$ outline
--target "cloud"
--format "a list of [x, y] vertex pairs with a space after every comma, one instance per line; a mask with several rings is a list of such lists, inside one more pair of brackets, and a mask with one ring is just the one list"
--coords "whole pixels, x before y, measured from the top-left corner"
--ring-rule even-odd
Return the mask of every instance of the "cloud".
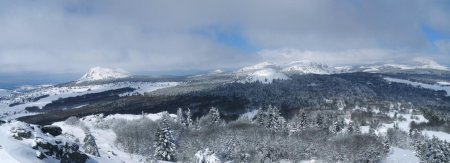
[[[423, 31], [424, 26], [446, 35], [450, 34], [450, 3], [446, 1], [432, 0], [428, 1], [414, 0], [401, 0], [397, 1], [383, 0], [376, 1], [292, 0], [273, 1], [269, 0], [229, 0], [225, 1], [201, 0], [176, 1], [172, 0], [132, 0], [128, 1], [116, 0], [103, 1], [99, 0], [72, 0], [58, 1], [44, 0], [40, 1], [24, 0], [11, 1], [0, 0], [0, 72], [18, 73], [26, 71], [49, 72], [53, 73], [82, 72], [93, 66], [120, 67], [133, 72], [146, 71], [202, 70], [220, 68], [235, 68], [269, 58], [276, 59], [289, 51], [311, 59], [316, 58], [327, 62], [340, 63], [350, 63], [371, 62], [387, 60], [400, 60], [412, 55], [427, 55], [436, 44], [429, 41]], [[219, 36], [232, 30], [232, 37], [223, 39]], [[205, 34], [200, 31], [211, 28], [216, 34]], [[438, 54], [445, 57], [449, 53]], [[450, 39], [443, 38], [442, 43]]]
[[359, 49], [343, 51], [304, 51], [296, 49], [286, 48], [282, 48], [284, 49], [266, 50], [261, 51], [257, 54], [264, 60], [267, 60], [276, 63], [286, 63], [297, 60], [304, 60], [328, 64], [333, 65], [350, 65], [367, 64], [384, 63], [403, 62], [412, 58], [421, 56], [420, 54], [402, 53], [397, 51], [384, 49]]

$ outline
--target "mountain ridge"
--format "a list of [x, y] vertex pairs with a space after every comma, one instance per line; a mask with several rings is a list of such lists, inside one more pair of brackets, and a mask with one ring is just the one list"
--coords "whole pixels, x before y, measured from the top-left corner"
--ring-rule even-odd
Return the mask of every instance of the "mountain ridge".
[[89, 69], [87, 73], [82, 76], [81, 78], [76, 81], [76, 83], [80, 83], [90, 81], [104, 80], [113, 79], [117, 79], [129, 77], [132, 75], [130, 73], [120, 68], [118, 68], [114, 69], [101, 67], [97, 66], [98, 67], [93, 67]]

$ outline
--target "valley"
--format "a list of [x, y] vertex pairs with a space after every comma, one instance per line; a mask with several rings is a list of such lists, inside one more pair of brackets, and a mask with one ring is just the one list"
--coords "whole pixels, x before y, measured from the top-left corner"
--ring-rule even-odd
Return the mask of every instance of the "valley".
[[[319, 134], [334, 144], [346, 139], [371, 141], [375, 144], [389, 142], [391, 152], [381, 153], [382, 158], [369, 158], [374, 160], [397, 161], [403, 159], [420, 160], [414, 155], [416, 149], [413, 142], [420, 140], [425, 142], [434, 137], [443, 140], [450, 140], [449, 114], [450, 99], [447, 86], [443, 84], [442, 76], [448, 71], [428, 69], [424, 78], [424, 69], [417, 69], [416, 73], [409, 69], [402, 71], [396, 69], [379, 72], [367, 72], [358, 68], [348, 68], [344, 71], [327, 65], [305, 62], [296, 62], [285, 65], [275, 65], [266, 62], [234, 71], [173, 78], [160, 79], [119, 75], [115, 78], [114, 71], [103, 68], [92, 69], [78, 81], [27, 89], [4, 91], [1, 97], [3, 126], [1, 139], [7, 139], [13, 144], [3, 145], [4, 149], [25, 145], [40, 136], [40, 131], [35, 129], [47, 125], [58, 126], [71, 139], [45, 136], [46, 141], [61, 139], [76, 144], [75, 139], [82, 140], [91, 133], [97, 140], [99, 157], [88, 153], [87, 157], [95, 162], [102, 162], [106, 159], [129, 162], [149, 161], [147, 156], [151, 151], [142, 150], [151, 145], [153, 138], [149, 137], [142, 140], [150, 144], [142, 146], [130, 146], [132, 142], [140, 140], [140, 138], [132, 139], [128, 136], [122, 137], [124, 128], [115, 124], [129, 125], [133, 128], [140, 127], [139, 122], [156, 127], [163, 117], [170, 115], [171, 127], [177, 133], [201, 134], [204, 132], [221, 133], [203, 125], [208, 125], [205, 118], [211, 115], [211, 107], [216, 108], [221, 121], [218, 127], [225, 131], [239, 135], [237, 125], [262, 134], [259, 139], [264, 140], [266, 132], [276, 128], [277, 137], [293, 139], [291, 136], [285, 137], [284, 132], [290, 135]], [[222, 156], [222, 148], [202, 143], [207, 149], [200, 146], [188, 147], [183, 140], [188, 139], [175, 135], [179, 149], [194, 148], [197, 153], [181, 153], [177, 156], [179, 160], [192, 161], [199, 159], [233, 160], [238, 159], [269, 159], [249, 153], [249, 158]], [[334, 158], [314, 152], [296, 151], [306, 155], [299, 157], [291, 157], [288, 151], [285, 159], [289, 160], [306, 161], [312, 158], [318, 158], [324, 161]], [[8, 136], [8, 128], [20, 128], [26, 131], [34, 131], [20, 143]], [[277, 117], [274, 122], [265, 122], [264, 116], [271, 115]], [[59, 158], [48, 153], [42, 155], [48, 161]], [[245, 134], [238, 138], [251, 142], [251, 136]], [[359, 135], [354, 135], [349, 133], [356, 124]], [[8, 150], [4, 157], [20, 158], [27, 156], [8, 155]], [[419, 132], [421, 136], [410, 137], [412, 132]], [[430, 76], [436, 76], [437, 81], [430, 81]], [[318, 140], [307, 138], [310, 144]], [[341, 158], [348, 161], [361, 158], [350, 158]], [[259, 127], [268, 124], [268, 130]], [[427, 79], [427, 83], [419, 83], [423, 79]], [[103, 135], [111, 135], [106, 139], [102, 139]], [[154, 133], [156, 128], [145, 132]], [[189, 115], [183, 115], [187, 108]], [[212, 150], [217, 153], [208, 152], [203, 150]], [[31, 162], [19, 159], [18, 162]], [[135, 133], [133, 137], [143, 133]], [[214, 138], [209, 141], [219, 141]], [[192, 137], [193, 141], [199, 137]], [[96, 77], [90, 77], [93, 73]], [[137, 131], [125, 131], [132, 133]], [[357, 149], [364, 151], [368, 149]]]

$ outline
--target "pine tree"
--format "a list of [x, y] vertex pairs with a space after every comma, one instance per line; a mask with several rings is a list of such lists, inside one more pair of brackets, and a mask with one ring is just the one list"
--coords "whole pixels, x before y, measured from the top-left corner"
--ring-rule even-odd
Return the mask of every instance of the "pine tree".
[[259, 109], [255, 117], [256, 117], [255, 120], [258, 124], [262, 126], [266, 126], [267, 116], [267, 112], [263, 110], [261, 109], [263, 108], [259, 108]]
[[172, 132], [169, 125], [168, 119], [164, 116], [159, 127], [155, 135], [155, 143], [154, 147], [155, 147], [154, 155], [158, 160], [169, 161], [173, 161], [176, 147], [174, 143], [174, 139], [172, 135]]
[[92, 134], [87, 134], [85, 138], [84, 139], [84, 143], [83, 148], [84, 148], [86, 153], [96, 156], [100, 157], [100, 155], [98, 151], [98, 148], [96, 143], [95, 138]]
[[219, 112], [218, 108], [212, 107], [209, 112], [210, 118], [211, 118], [210, 120], [211, 124], [217, 126], [222, 125], [222, 121], [220, 116], [220, 112]]
[[337, 133], [341, 131], [343, 128], [344, 130], [345, 124], [345, 123], [343, 119], [341, 118], [337, 118], [330, 127], [330, 132], [333, 133]]
[[375, 130], [376, 132], [375, 128], [374, 128], [370, 126], [369, 127], [369, 134], [372, 135], [376, 135]]
[[193, 126], [193, 123], [192, 116], [191, 112], [189, 108], [188, 107], [186, 112], [185, 110], [185, 118], [186, 126], [190, 128], [194, 127]]
[[267, 122], [266, 127], [271, 130], [275, 131], [279, 131], [283, 127], [284, 119], [281, 115], [279, 109], [276, 107], [269, 106], [268, 110], [267, 111]]
[[354, 123], [352, 122], [350, 122], [347, 128], [347, 133], [349, 134], [353, 134], [355, 131]]
[[300, 124], [299, 124], [301, 128], [307, 128], [308, 126], [308, 120], [306, 112], [302, 112], [300, 116]]
[[282, 117], [278, 108], [273, 106], [269, 105], [268, 109], [264, 111], [265, 110], [259, 110], [256, 116], [256, 122], [260, 125], [268, 129], [273, 131], [277, 131], [281, 130], [284, 126], [285, 121], [283, 117]]
[[302, 111], [297, 114], [296, 115], [293, 121], [292, 120], [292, 125], [294, 129], [298, 130], [303, 129], [308, 127], [307, 117], [306, 112]]
[[223, 121], [220, 116], [220, 113], [218, 109], [212, 106], [207, 115], [206, 115], [201, 118], [199, 123], [200, 127], [214, 128], [215, 127], [223, 125]]
[[431, 139], [418, 142], [415, 144], [416, 150], [416, 155], [420, 158], [422, 162], [428, 162], [432, 163], [449, 162], [450, 160], [450, 143], [438, 139], [438, 138], [434, 137]]
[[177, 112], [177, 116], [176, 120], [178, 124], [182, 125], [183, 127], [187, 126], [186, 124], [186, 120], [183, 114], [183, 112], [181, 108], [178, 108]]
[[385, 153], [389, 153], [390, 149], [390, 144], [387, 138], [385, 138], [383, 144], [383, 148], [384, 146]]
[[322, 128], [320, 129], [324, 128], [325, 124], [324, 120], [324, 116], [322, 114], [318, 114], [316, 118], [316, 127], [318, 128]]
[[359, 124], [357, 123], [355, 123], [353, 129], [354, 127], [354, 132], [352, 133], [357, 134], [361, 134], [361, 129]]

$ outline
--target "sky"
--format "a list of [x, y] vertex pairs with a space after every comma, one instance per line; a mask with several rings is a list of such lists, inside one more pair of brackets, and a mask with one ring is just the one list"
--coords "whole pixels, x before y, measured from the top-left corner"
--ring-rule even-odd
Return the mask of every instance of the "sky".
[[0, 0], [0, 77], [34, 73], [38, 74], [67, 76], [68, 74], [81, 75], [91, 67], [98, 66], [124, 69], [133, 73], [161, 74], [165, 73], [172, 74], [221, 69], [232, 69], [264, 61], [283, 62], [295, 60], [309, 60], [334, 65], [349, 65], [388, 62], [401, 62], [417, 57], [433, 59], [444, 65], [450, 65], [450, 1], [444, 0], [265, 0], [93, 0]]

